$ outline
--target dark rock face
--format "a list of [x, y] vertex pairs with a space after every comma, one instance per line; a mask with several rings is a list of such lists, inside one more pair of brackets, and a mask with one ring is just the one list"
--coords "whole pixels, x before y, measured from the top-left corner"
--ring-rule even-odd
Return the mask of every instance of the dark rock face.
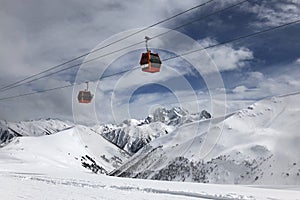
[[87, 169], [92, 171], [93, 173], [100, 174], [108, 174], [108, 173], [104, 168], [97, 164], [95, 160], [89, 156], [87, 155], [83, 156], [82, 155], [81, 162], [83, 167]]
[[128, 127], [120, 125], [112, 128], [107, 128], [109, 127], [104, 128], [103, 132], [101, 133], [103, 137], [111, 142], [120, 148], [126, 151], [131, 154], [135, 153], [147, 144], [152, 140], [150, 136], [144, 135], [137, 135], [131, 136], [129, 132], [134, 131], [138, 132], [140, 130], [133, 130], [136, 128], [132, 127], [128, 128]]
[[130, 147], [130, 152], [136, 153], [139, 150], [151, 141], [151, 139], [149, 138], [136, 138], [132, 143]]
[[125, 130], [120, 128], [112, 129], [112, 130], [107, 128], [103, 131], [102, 136], [117, 146], [123, 149], [127, 143], [129, 139], [129, 135], [127, 134], [126, 134]]
[[13, 138], [15, 137], [15, 134], [12, 133], [7, 129], [3, 127], [0, 127], [0, 146], [10, 142], [12, 139]]
[[209, 113], [205, 110], [203, 110], [200, 115], [201, 120], [202, 118], [209, 119], [211, 118], [211, 114]]
[[15, 137], [21, 136], [20, 134], [12, 129], [9, 128], [7, 123], [3, 121], [0, 121], [0, 146], [2, 146], [8, 143]]

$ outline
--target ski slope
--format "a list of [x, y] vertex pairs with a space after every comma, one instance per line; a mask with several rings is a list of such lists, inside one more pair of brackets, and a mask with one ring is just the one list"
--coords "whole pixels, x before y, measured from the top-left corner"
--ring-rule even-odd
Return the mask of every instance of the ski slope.
[[20, 199], [37, 200], [45, 199], [76, 200], [93, 200], [97, 199], [106, 200], [120, 200], [124, 199], [139, 200], [151, 200], [155, 199], [170, 200], [185, 199], [189, 200], [196, 199], [200, 199], [231, 200], [235, 199], [254, 200], [258, 199], [261, 200], [295, 200], [300, 198], [300, 190], [299, 186], [278, 187], [272, 189], [265, 186], [260, 188], [248, 186], [226, 185], [220, 185], [193, 183], [169, 182], [133, 179], [112, 177], [101, 175], [97, 175], [80, 172], [53, 172], [44, 174], [34, 173], [26, 173], [13, 171], [7, 172], [0, 172], [0, 187], [1, 199], [14, 200]]

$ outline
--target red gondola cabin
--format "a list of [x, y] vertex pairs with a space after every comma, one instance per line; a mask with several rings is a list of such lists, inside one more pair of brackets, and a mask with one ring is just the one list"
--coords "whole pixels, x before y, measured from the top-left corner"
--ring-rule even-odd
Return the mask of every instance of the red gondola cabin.
[[93, 96], [90, 91], [80, 91], [78, 95], [78, 99], [79, 103], [90, 103], [92, 100]]
[[92, 100], [93, 96], [89, 90], [88, 92], [88, 82], [86, 82], [87, 84], [87, 89], [80, 91], [79, 92], [77, 98], [78, 98], [78, 102], [81, 103], [90, 103]]
[[158, 54], [159, 53], [151, 53], [151, 52], [149, 49], [146, 53], [142, 53], [142, 56], [140, 61], [140, 65], [142, 69], [142, 71], [152, 73], [159, 72], [162, 63]]

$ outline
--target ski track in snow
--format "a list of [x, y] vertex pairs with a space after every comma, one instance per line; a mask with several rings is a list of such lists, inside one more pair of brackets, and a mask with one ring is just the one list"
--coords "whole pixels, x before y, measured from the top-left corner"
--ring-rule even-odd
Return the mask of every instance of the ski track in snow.
[[134, 200], [139, 199], [161, 199], [165, 200], [174, 199], [201, 199], [230, 200], [255, 200], [259, 199], [268, 200], [280, 200], [287, 199], [299, 200], [300, 195], [299, 186], [294, 186], [294, 190], [278, 186], [272, 189], [266, 186], [261, 187], [228, 185], [198, 184], [174, 182], [154, 181], [134, 179], [121, 178], [102, 176], [85, 173], [73, 174], [62, 175], [54, 174], [56, 175], [33, 173], [11, 172], [4, 171], [0, 173], [0, 192], [2, 195], [1, 199], [9, 200], [22, 199], [34, 200], [47, 199], [58, 199], [63, 200], [76, 199], [129, 199]]
[[[255, 200], [254, 196], [246, 196], [233, 193], [229, 193], [224, 195], [222, 194], [215, 194], [211, 195], [203, 191], [198, 193], [193, 192], [181, 191], [165, 189], [160, 189], [148, 187], [126, 186], [121, 186], [101, 184], [94, 182], [84, 180], [72, 179], [65, 179], [48, 177], [42, 174], [36, 173], [26, 173], [8, 172], [10, 173], [4, 172], [0, 172], [1, 175], [4, 176], [9, 177], [23, 181], [42, 182], [51, 185], [61, 185], [82, 188], [104, 189], [109, 190], [118, 190], [130, 192], [138, 192], [154, 194], [159, 195], [168, 195], [181, 197], [185, 199], [195, 198], [198, 199], [204, 199], [227, 200]], [[17, 196], [23, 199], [27, 199], [26, 197], [22, 196]]]

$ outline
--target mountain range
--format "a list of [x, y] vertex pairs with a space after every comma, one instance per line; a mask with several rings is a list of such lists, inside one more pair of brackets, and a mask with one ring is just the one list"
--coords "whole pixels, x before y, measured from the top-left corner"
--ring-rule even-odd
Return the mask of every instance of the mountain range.
[[264, 99], [234, 113], [229, 114], [220, 118], [216, 118], [206, 111], [191, 114], [183, 108], [175, 107], [170, 109], [162, 108], [157, 109], [143, 120], [129, 119], [120, 124], [109, 124], [89, 126], [79, 125], [56, 119], [52, 119], [21, 122], [0, 122], [0, 133], [1, 149], [0, 156], [14, 162], [1, 163], [2, 167], [15, 167], [19, 169], [25, 166], [32, 168], [33, 157], [35, 161], [34, 169], [38, 172], [43, 172], [45, 165], [54, 170], [66, 168], [89, 171], [113, 176], [159, 180], [230, 184], [300, 184], [300, 155], [298, 145], [300, 141], [299, 128], [300, 108], [299, 104], [300, 94], [296, 93], [291, 95], [280, 96]]

